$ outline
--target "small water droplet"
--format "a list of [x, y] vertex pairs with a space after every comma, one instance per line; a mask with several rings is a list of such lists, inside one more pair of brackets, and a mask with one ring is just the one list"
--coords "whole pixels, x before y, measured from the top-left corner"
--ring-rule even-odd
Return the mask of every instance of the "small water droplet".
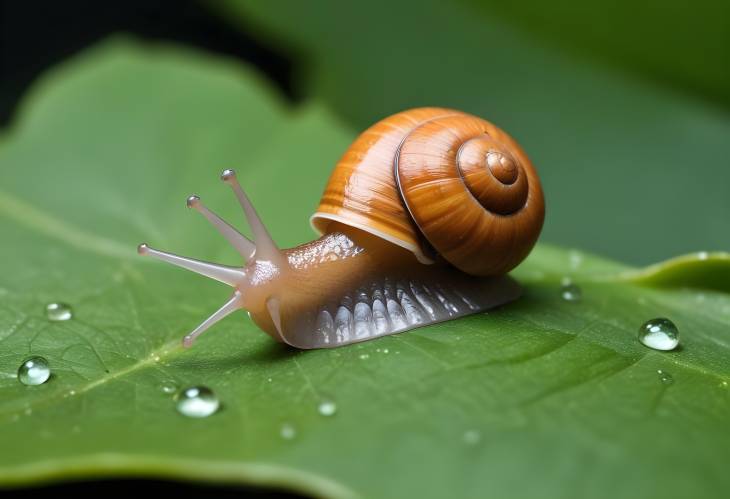
[[162, 392], [167, 394], [171, 394], [175, 393], [178, 389], [178, 385], [173, 381], [164, 381], [160, 386], [160, 388]]
[[33, 412], [31, 407], [26, 407], [23, 412], [25, 416], [30, 416], [32, 413]]
[[639, 341], [646, 346], [653, 349], [665, 351], [672, 350], [679, 344], [679, 330], [673, 322], [665, 318], [656, 318], [646, 322], [639, 328], [638, 337]]
[[17, 373], [17, 378], [22, 384], [31, 386], [40, 385], [46, 382], [49, 378], [51, 374], [50, 366], [45, 358], [38, 356], [34, 356], [25, 360], [20, 366]]
[[270, 377], [266, 380], [269, 382], [272, 382], [273, 380], [274, 379]]
[[369, 354], [365, 353], [364, 354], [360, 354], [359, 357], [361, 360], [365, 360], [369, 358]]
[[389, 353], [389, 349], [388, 348], [384, 348], [382, 351], [382, 353], [387, 354]]
[[569, 253], [569, 257], [570, 267], [574, 270], [576, 269], [582, 264], [583, 258], [582, 254], [572, 249]]
[[337, 407], [334, 401], [330, 400], [322, 400], [319, 404], [317, 409], [320, 415], [325, 416], [333, 416], [337, 411]]
[[724, 380], [720, 382], [719, 386], [723, 388], [727, 388], [728, 386], [728, 381]]
[[281, 426], [280, 435], [283, 439], [288, 440], [293, 440], [296, 436], [296, 429], [290, 424], [286, 423]]
[[204, 386], [195, 386], [186, 388], [179, 392], [176, 398], [176, 407], [179, 413], [186, 416], [196, 418], [204, 418], [212, 415], [219, 409], [220, 403], [214, 392], [210, 389]]
[[65, 321], [71, 319], [73, 316], [72, 308], [67, 304], [59, 302], [54, 302], [46, 305], [46, 314], [47, 318], [51, 321]]
[[560, 294], [563, 300], [571, 302], [577, 302], [581, 300], [582, 296], [582, 291], [580, 287], [573, 283], [569, 281], [564, 281], [562, 285], [560, 290]]
[[674, 380], [674, 379], [671, 374], [667, 372], [660, 369], [656, 371], [659, 376], [660, 381], [665, 385], [669, 385], [673, 384]]
[[469, 445], [474, 445], [478, 444], [481, 440], [481, 433], [477, 430], [472, 429], [464, 432], [463, 437], [463, 442]]

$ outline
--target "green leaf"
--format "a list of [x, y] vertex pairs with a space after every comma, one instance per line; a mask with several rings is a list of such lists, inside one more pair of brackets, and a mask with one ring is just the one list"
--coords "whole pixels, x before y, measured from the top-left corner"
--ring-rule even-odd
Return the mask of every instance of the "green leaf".
[[[703, 249], [721, 250], [730, 248], [728, 186], [730, 182], [727, 139], [730, 135], [730, 114], [697, 98], [566, 51], [540, 37], [539, 33], [564, 28], [573, 18], [563, 19], [535, 33], [518, 29], [506, 14], [521, 7], [479, 7], [462, 2], [423, 0], [416, 3], [375, 0], [362, 3], [327, 0], [311, 2], [247, 2], [232, 0], [222, 3], [230, 19], [239, 22], [248, 30], [268, 36], [298, 58], [298, 73], [309, 94], [325, 102], [360, 130], [385, 116], [409, 107], [430, 105], [454, 107], [489, 119], [517, 138], [534, 161], [545, 187], [548, 213], [543, 239], [640, 265]], [[651, 35], [672, 25], [659, 21], [638, 31], [646, 45], [631, 44], [631, 35], [603, 15], [615, 36], [608, 38], [613, 47], [632, 46], [638, 53], [658, 44], [676, 72], [687, 73], [684, 68], [702, 66], [715, 84], [727, 86], [727, 46], [726, 15], [703, 24], [696, 19], [711, 10], [692, 5], [686, 9], [697, 11], [682, 19], [683, 29], [700, 22], [702, 30], [679, 51]], [[525, 15], [549, 24], [540, 13], [543, 8], [559, 14], [561, 7], [549, 2]], [[565, 37], [577, 37], [582, 32], [599, 33], [595, 23], [590, 22]], [[684, 50], [699, 45], [714, 47], [683, 57]], [[632, 3], [631, 16], [645, 9]]]
[[[499, 310], [335, 350], [297, 351], [276, 345], [241, 313], [226, 319], [188, 351], [179, 348], [180, 337], [221, 303], [228, 293], [222, 286], [136, 256], [134, 249], [140, 240], [201, 258], [236, 264], [236, 256], [199, 216], [184, 209], [184, 199], [193, 189], [230, 221], [242, 221], [234, 200], [216, 178], [221, 168], [234, 166], [277, 241], [288, 246], [311, 238], [306, 222], [331, 167], [354, 135], [316, 103], [288, 108], [250, 70], [198, 53], [116, 39], [64, 65], [43, 78], [25, 102], [18, 120], [0, 143], [0, 397], [0, 485], [33, 485], [42, 481], [124, 475], [277, 486], [325, 497], [723, 497], [730, 484], [726, 468], [730, 406], [730, 297], [724, 292], [682, 287], [640, 287], [625, 277], [631, 268], [585, 254], [542, 244], [515, 273], [525, 286], [525, 298]], [[210, 386], [222, 400], [222, 410], [208, 419], [189, 419], [176, 412], [172, 397], [161, 389], [169, 384]], [[635, 340], [639, 324], [657, 315], [670, 317], [682, 331], [681, 348], [671, 352], [649, 351]], [[46, 356], [54, 374], [41, 386], [25, 387], [14, 378], [18, 365], [29, 354]], [[73, 306], [72, 320], [49, 323], [43, 307], [56, 300]], [[565, 276], [582, 286], [584, 299], [576, 304], [561, 300], [558, 288]], [[316, 408], [325, 399], [336, 402], [336, 414], [325, 418]], [[693, 263], [683, 271], [690, 285], [704, 287], [695, 275]], [[669, 372], [675, 383], [663, 385], [656, 370]], [[283, 424], [295, 429], [294, 439], [281, 437]]]
[[730, 253], [719, 252], [715, 253], [700, 252], [695, 254], [682, 256], [642, 269], [627, 272], [618, 276], [621, 279], [626, 279], [644, 285], [662, 287], [692, 287], [718, 290], [730, 293]]

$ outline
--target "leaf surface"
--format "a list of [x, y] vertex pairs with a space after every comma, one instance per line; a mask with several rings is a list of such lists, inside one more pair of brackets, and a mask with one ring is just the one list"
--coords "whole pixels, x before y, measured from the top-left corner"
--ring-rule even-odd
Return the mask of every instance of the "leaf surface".
[[[661, 287], [644, 286], [635, 269], [578, 252], [542, 244], [514, 274], [526, 288], [524, 299], [495, 311], [335, 350], [295, 351], [275, 344], [241, 313], [226, 319], [189, 350], [180, 349], [180, 338], [226, 299], [226, 288], [135, 255], [140, 241], [200, 258], [236, 264], [236, 255], [202, 218], [183, 207], [192, 189], [229, 221], [242, 225], [236, 202], [217, 178], [220, 169], [233, 166], [277, 241], [284, 247], [311, 239], [307, 221], [332, 166], [354, 135], [315, 102], [293, 109], [284, 105], [250, 70], [198, 53], [118, 39], [108, 42], [50, 73], [29, 95], [16, 122], [0, 141], [0, 456], [0, 485], [33, 485], [41, 481], [119, 475], [273, 485], [325, 497], [721, 497], [730, 485], [725, 463], [728, 450], [730, 303], [726, 288], [698, 269], [708, 260], [727, 276], [728, 258], [713, 254], [687, 263], [680, 274]], [[219, 413], [200, 421], [179, 415], [163, 386], [211, 386], [223, 403]], [[672, 352], [650, 351], [636, 341], [637, 329], [646, 319], [669, 316], [682, 331], [681, 348]], [[18, 366], [30, 354], [46, 356], [54, 370], [52, 378], [41, 386], [23, 387], [14, 376]], [[66, 322], [48, 322], [43, 307], [56, 300], [72, 305], [74, 317]], [[583, 300], [573, 304], [560, 299], [560, 282], [567, 276], [583, 288]], [[325, 418], [316, 408], [324, 400], [336, 403], [336, 414]], [[669, 267], [650, 272], [653, 281], [672, 272]], [[675, 383], [662, 384], [658, 370], [670, 373]], [[284, 424], [295, 430], [293, 439], [281, 437]]]

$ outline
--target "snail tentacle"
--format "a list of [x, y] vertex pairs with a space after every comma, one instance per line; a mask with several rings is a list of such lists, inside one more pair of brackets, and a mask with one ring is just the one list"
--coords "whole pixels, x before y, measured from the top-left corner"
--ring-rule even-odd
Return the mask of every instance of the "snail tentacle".
[[213, 325], [232, 313], [237, 310], [243, 308], [241, 302], [242, 295], [240, 291], [236, 290], [231, 298], [221, 307], [191, 332], [183, 338], [183, 346], [187, 348], [191, 347], [195, 340], [203, 333]]
[[280, 252], [278, 248], [255, 209], [238, 182], [235, 171], [231, 169], [225, 169], [221, 175], [221, 180], [231, 186], [243, 210], [249, 225], [254, 235], [254, 240], [256, 248], [256, 258], [263, 260], [279, 261], [280, 257]]
[[246, 261], [252, 258], [255, 252], [256, 248], [255, 244], [239, 232], [232, 226], [206, 207], [197, 195], [191, 195], [187, 200], [187, 206], [194, 209], [200, 213], [222, 234], [241, 256]]
[[245, 273], [242, 269], [203, 261], [162, 251], [150, 247], [145, 243], [138, 245], [138, 254], [146, 256], [151, 256], [158, 259], [223, 283], [233, 287], [239, 286], [245, 277]]

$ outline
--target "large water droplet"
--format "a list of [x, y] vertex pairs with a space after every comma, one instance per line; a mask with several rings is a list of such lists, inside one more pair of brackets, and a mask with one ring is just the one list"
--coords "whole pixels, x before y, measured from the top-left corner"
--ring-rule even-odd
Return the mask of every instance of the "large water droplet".
[[656, 371], [658, 372], [657, 373], [661, 382], [666, 385], [670, 385], [674, 383], [674, 379], [671, 374], [667, 372], [660, 369]]
[[71, 319], [73, 316], [72, 308], [67, 304], [58, 302], [54, 302], [46, 305], [46, 315], [49, 320], [54, 321], [65, 321]]
[[569, 281], [563, 283], [560, 290], [560, 294], [563, 300], [571, 302], [577, 302], [581, 300], [582, 296], [582, 291], [580, 287], [573, 283]]
[[34, 356], [25, 360], [20, 366], [17, 373], [18, 380], [23, 384], [32, 386], [44, 384], [49, 379], [51, 372], [48, 362], [45, 358], [38, 356]]
[[325, 416], [333, 416], [337, 411], [337, 407], [335, 402], [331, 400], [322, 400], [319, 404], [317, 409], [320, 415]]
[[280, 435], [283, 439], [288, 440], [293, 440], [296, 436], [296, 430], [291, 424], [285, 423], [281, 426]]
[[650, 348], [664, 351], [673, 350], [679, 343], [679, 330], [673, 322], [665, 318], [657, 318], [648, 321], [641, 326], [638, 333], [638, 338], [641, 343]]
[[182, 390], [176, 397], [177, 401], [176, 406], [178, 412], [186, 416], [196, 418], [202, 418], [207, 417], [213, 414], [219, 409], [220, 403], [214, 392], [210, 389], [204, 386], [193, 386]]

